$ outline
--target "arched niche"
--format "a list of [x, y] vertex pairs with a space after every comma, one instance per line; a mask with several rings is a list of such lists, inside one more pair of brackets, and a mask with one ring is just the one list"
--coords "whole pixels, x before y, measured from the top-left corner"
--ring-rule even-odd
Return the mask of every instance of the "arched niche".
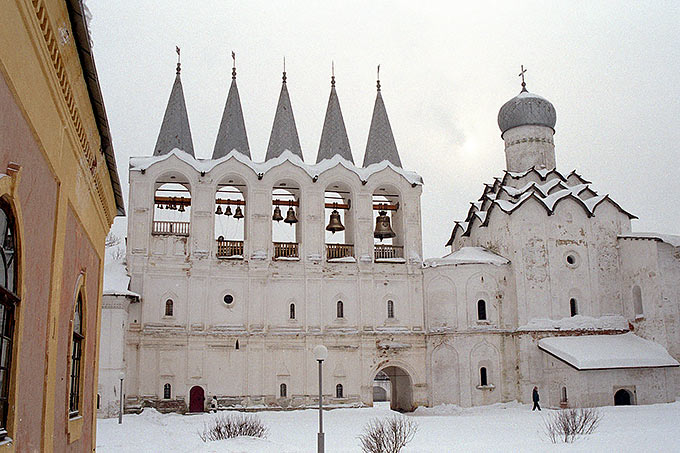
[[227, 259], [243, 259], [244, 253], [244, 242], [247, 236], [247, 210], [246, 206], [247, 188], [245, 180], [237, 175], [228, 175], [221, 179], [216, 188], [215, 197], [214, 222], [214, 235], [217, 246], [216, 257]]
[[447, 404], [460, 404], [459, 372], [458, 355], [454, 347], [447, 344], [442, 344], [433, 349], [431, 360], [431, 389], [432, 405]]

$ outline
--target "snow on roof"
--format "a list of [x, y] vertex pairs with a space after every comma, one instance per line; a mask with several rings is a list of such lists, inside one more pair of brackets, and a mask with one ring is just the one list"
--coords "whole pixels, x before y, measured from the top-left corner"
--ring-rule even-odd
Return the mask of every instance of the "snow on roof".
[[664, 242], [675, 247], [680, 247], [680, 236], [676, 235], [662, 234], [650, 232], [635, 232], [633, 233], [622, 234], [618, 236], [619, 238], [630, 239], [649, 239]]
[[472, 264], [486, 264], [501, 265], [508, 264], [509, 260], [482, 247], [463, 247], [458, 250], [443, 257], [425, 260], [424, 267], [435, 267], [447, 265]]
[[628, 321], [623, 317], [619, 315], [608, 315], [597, 318], [581, 315], [577, 315], [572, 317], [568, 317], [557, 320], [542, 318], [535, 318], [530, 320], [526, 325], [521, 326], [516, 330], [521, 331], [590, 331], [603, 330], [614, 330], [627, 331], [629, 327]]
[[278, 156], [262, 163], [254, 162], [246, 156], [236, 150], [232, 150], [225, 156], [218, 159], [197, 159], [182, 150], [176, 148], [168, 153], [160, 156], [131, 157], [129, 162], [130, 170], [140, 171], [145, 170], [157, 163], [166, 160], [171, 156], [175, 156], [199, 172], [209, 172], [221, 163], [234, 159], [249, 167], [257, 174], [263, 174], [287, 161], [300, 168], [309, 174], [312, 178], [340, 165], [355, 173], [363, 181], [369, 180], [370, 176], [383, 170], [388, 167], [403, 177], [411, 184], [423, 185], [423, 178], [415, 172], [405, 170], [386, 160], [372, 164], [364, 168], [357, 167], [351, 162], [337, 154], [330, 159], [326, 159], [317, 164], [307, 164], [298, 156], [287, 150]]
[[[465, 221], [469, 223], [460, 231], [457, 225], [463, 226], [459, 221], [454, 228], [447, 246], [451, 245], [457, 234], [469, 235], [472, 230], [479, 225], [472, 222], [475, 216], [480, 219], [482, 227], [486, 225], [489, 217], [488, 213], [497, 207], [506, 213], [511, 214], [518, 209], [530, 198], [542, 204], [548, 215], [552, 214], [560, 202], [566, 199], [575, 200], [586, 212], [588, 216], [593, 216], [597, 207], [606, 200], [610, 202], [621, 212], [632, 219], [637, 218], [624, 210], [607, 195], [598, 195], [582, 177], [573, 171], [568, 176], [574, 175], [578, 177], [570, 180], [554, 169], [532, 168], [524, 172], [506, 172], [502, 180], [496, 179], [498, 183], [486, 184], [481, 199], [487, 203], [472, 202]], [[519, 187], [514, 186], [531, 175], [537, 175], [543, 183], [539, 183], [530, 180]]]
[[580, 370], [626, 368], [673, 367], [680, 365], [674, 358], [670, 356], [664, 347], [657, 343], [640, 337], [632, 333], [627, 333], [616, 335], [594, 335], [551, 337], [539, 340], [538, 348], [554, 356]]
[[128, 296], [135, 298], [140, 298], [139, 294], [133, 292], [128, 289], [129, 285], [130, 277], [127, 272], [126, 265], [123, 258], [116, 259], [108, 252], [105, 259], [103, 283], [103, 295]]

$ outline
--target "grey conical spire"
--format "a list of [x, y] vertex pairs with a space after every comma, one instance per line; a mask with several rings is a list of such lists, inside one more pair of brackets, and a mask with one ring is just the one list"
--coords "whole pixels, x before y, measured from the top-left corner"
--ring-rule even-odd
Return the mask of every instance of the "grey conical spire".
[[392, 131], [384, 103], [381, 94], [380, 82], [378, 78], [377, 85], [377, 93], [364, 158], [363, 167], [387, 160], [397, 167], [401, 167], [401, 163]]
[[331, 89], [317, 156], [317, 164], [325, 159], [330, 159], [336, 154], [354, 163], [348, 138], [344, 121], [335, 87], [335, 78], [333, 74], [331, 81]]
[[232, 69], [232, 80], [220, 125], [215, 145], [212, 158], [217, 159], [226, 155], [230, 152], [235, 149], [249, 158], [251, 158], [240, 99], [236, 82], [236, 71], [235, 66]]
[[272, 129], [268, 146], [265, 161], [280, 156], [286, 149], [303, 159], [302, 152], [294, 118], [286, 83], [286, 73], [284, 69], [283, 76], [283, 81], [279, 99]]
[[182, 86], [180, 73], [181, 69], [180, 63], [177, 62], [176, 76], [168, 102], [154, 151], [154, 156], [162, 155], [170, 152], [173, 148], [178, 148], [194, 156], [194, 150]]

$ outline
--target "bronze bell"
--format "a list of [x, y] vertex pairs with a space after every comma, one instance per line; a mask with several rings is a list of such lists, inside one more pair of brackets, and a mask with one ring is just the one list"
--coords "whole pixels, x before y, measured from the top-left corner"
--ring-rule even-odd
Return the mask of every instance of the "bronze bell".
[[223, 212], [221, 206], [222, 205], [218, 205], [218, 206], [215, 212], [216, 215], [221, 215]]
[[244, 216], [240, 206], [237, 206], [237, 207], [234, 214], [234, 218], [238, 220], [244, 218]]
[[283, 220], [283, 218], [280, 207], [278, 206], [276, 206], [273, 213], [272, 220], [279, 222], [279, 221]]
[[224, 212], [224, 215], [228, 216], [232, 216], [232, 211], [230, 206], [228, 204]]
[[284, 220], [284, 222], [292, 225], [293, 224], [298, 222], [294, 209], [291, 206], [287, 212], [287, 216]]
[[335, 232], [344, 231], [345, 229], [344, 225], [341, 222], [341, 218], [338, 210], [334, 209], [330, 215], [329, 223], [326, 227], [326, 230], [331, 232], [334, 234]]
[[386, 211], [379, 211], [379, 215], [376, 219], [376, 225], [374, 233], [374, 237], [380, 239], [380, 241], [387, 238], [392, 238], [396, 236], [396, 233], [392, 229], [390, 223], [390, 217], [388, 216]]
[[180, 212], [185, 212], [185, 209], [183, 204], [180, 204], [178, 210]]
[[162, 204], [159, 204], [157, 205], [159, 209], [164, 209]]

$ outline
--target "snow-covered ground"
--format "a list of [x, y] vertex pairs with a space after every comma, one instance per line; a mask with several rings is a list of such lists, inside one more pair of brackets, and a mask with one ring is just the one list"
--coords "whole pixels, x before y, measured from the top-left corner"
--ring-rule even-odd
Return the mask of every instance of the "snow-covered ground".
[[[579, 439], [573, 444], [551, 444], [543, 433], [543, 417], [552, 411], [532, 412], [529, 405], [511, 403], [466, 409], [450, 406], [418, 409], [411, 417], [417, 422], [419, 429], [413, 441], [404, 449], [403, 453], [498, 451], [529, 452], [549, 451], [588, 452], [634, 451], [675, 452], [680, 451], [680, 431], [677, 427], [680, 419], [680, 402], [645, 406], [611, 407], [601, 408], [603, 419], [596, 433]], [[125, 415], [122, 426], [117, 424], [117, 419], [99, 420], [97, 424], [97, 449], [98, 453], [151, 452], [231, 452], [262, 452], [266, 453], [315, 452], [318, 414], [315, 409], [294, 411], [262, 412], [257, 413], [270, 430], [267, 439], [240, 438], [208, 443], [202, 442], [197, 433], [214, 414], [189, 415], [161, 414], [153, 410], [145, 410], [141, 415]], [[379, 403], [373, 408], [338, 409], [324, 412], [324, 425], [326, 433], [326, 453], [360, 452], [358, 437], [367, 421], [375, 417], [385, 417], [393, 414], [385, 403]]]

